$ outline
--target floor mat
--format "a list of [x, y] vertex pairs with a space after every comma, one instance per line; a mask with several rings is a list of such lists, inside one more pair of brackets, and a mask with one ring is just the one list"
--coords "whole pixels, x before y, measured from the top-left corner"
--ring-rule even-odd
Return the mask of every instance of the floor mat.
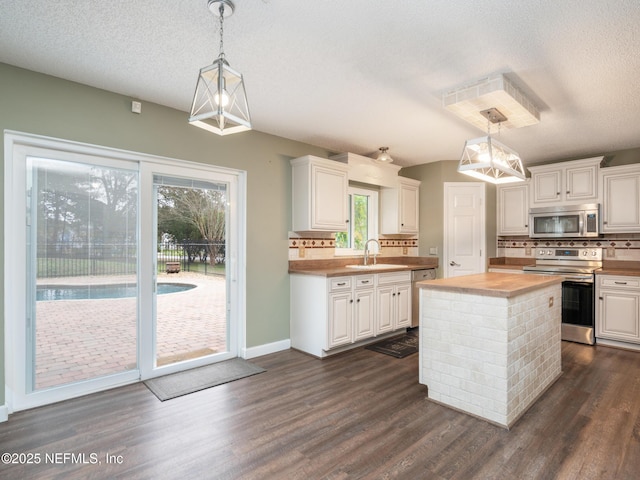
[[403, 335], [383, 340], [367, 346], [364, 348], [374, 351], [392, 356], [398, 358], [403, 358], [407, 356], [418, 352], [418, 345], [419, 345], [417, 332], [410, 331]]
[[147, 380], [143, 383], [162, 401], [167, 400], [253, 375], [265, 372], [266, 370], [242, 359], [233, 359], [168, 375]]

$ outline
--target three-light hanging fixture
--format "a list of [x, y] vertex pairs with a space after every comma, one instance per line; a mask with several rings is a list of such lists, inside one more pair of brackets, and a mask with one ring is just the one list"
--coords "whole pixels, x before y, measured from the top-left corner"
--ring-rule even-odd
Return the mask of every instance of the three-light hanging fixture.
[[522, 160], [518, 154], [510, 148], [492, 138], [490, 132], [491, 123], [500, 123], [508, 119], [500, 112], [495, 107], [479, 112], [488, 119], [487, 136], [466, 141], [458, 167], [459, 172], [490, 183], [499, 184], [521, 181], [526, 179]]
[[232, 15], [236, 6], [229, 0], [208, 0], [208, 9], [220, 18], [220, 43], [219, 56], [212, 64], [201, 69], [199, 75], [190, 112], [189, 123], [219, 135], [226, 135], [246, 131], [252, 128], [247, 98], [242, 74], [231, 68], [225, 58], [223, 37], [224, 29], [224, 18]]

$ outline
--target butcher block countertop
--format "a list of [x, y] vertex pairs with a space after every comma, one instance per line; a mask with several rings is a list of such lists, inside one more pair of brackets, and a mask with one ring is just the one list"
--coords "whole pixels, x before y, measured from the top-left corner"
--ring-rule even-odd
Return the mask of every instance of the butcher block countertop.
[[596, 274], [609, 275], [638, 276], [640, 276], [640, 262], [636, 261], [625, 261], [605, 260], [603, 263], [603, 267], [595, 272]]
[[521, 270], [526, 266], [536, 265], [535, 259], [531, 258], [513, 257], [495, 257], [489, 259], [488, 268], [493, 269]]
[[[376, 265], [371, 265], [367, 268], [356, 268], [346, 266], [348, 265], [360, 265], [364, 263], [362, 257], [349, 257], [321, 260], [307, 260], [289, 261], [289, 266], [288, 273], [295, 274], [312, 275], [330, 277], [353, 275], [374, 274], [388, 272], [407, 271], [429, 269], [434, 269], [438, 267], [438, 257], [378, 257]], [[373, 264], [373, 258], [369, 263]]]
[[500, 273], [494, 272], [469, 275], [442, 279], [421, 281], [416, 284], [421, 288], [427, 288], [459, 293], [509, 298], [555, 284], [562, 283], [564, 277], [554, 276], [512, 273]]

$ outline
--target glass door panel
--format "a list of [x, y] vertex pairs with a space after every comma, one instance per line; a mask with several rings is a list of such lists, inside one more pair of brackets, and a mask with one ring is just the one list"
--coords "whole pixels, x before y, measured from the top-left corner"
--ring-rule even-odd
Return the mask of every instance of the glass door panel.
[[27, 333], [27, 392], [46, 389], [137, 369], [137, 213], [138, 175], [136, 171], [58, 160], [28, 157], [27, 166]]
[[223, 182], [207, 181], [170, 176], [154, 175], [154, 190], [156, 201], [156, 245], [154, 303], [155, 323], [155, 367], [160, 368], [216, 355], [220, 356], [229, 352], [229, 325], [227, 313], [227, 277], [228, 185]]

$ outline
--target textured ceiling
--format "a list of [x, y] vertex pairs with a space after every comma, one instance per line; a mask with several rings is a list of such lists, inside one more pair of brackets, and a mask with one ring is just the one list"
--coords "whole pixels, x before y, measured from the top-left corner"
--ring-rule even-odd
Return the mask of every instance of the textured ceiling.
[[[601, 154], [640, 146], [640, 3], [636, 0], [527, 1], [483, 0], [408, 0], [393, 2], [378, 0], [236, 0], [236, 13], [225, 21], [225, 52], [230, 65], [244, 74], [254, 129], [338, 151], [368, 155], [385, 145], [398, 164], [406, 166], [459, 157], [465, 140], [484, 134], [442, 107], [442, 94], [495, 73], [502, 73], [531, 99], [540, 112], [540, 124], [501, 132], [500, 140], [519, 152], [527, 164]], [[0, 61], [126, 95], [144, 101], [150, 101], [188, 112], [199, 69], [218, 57], [218, 19], [207, 10], [207, 0], [0, 0]]]

